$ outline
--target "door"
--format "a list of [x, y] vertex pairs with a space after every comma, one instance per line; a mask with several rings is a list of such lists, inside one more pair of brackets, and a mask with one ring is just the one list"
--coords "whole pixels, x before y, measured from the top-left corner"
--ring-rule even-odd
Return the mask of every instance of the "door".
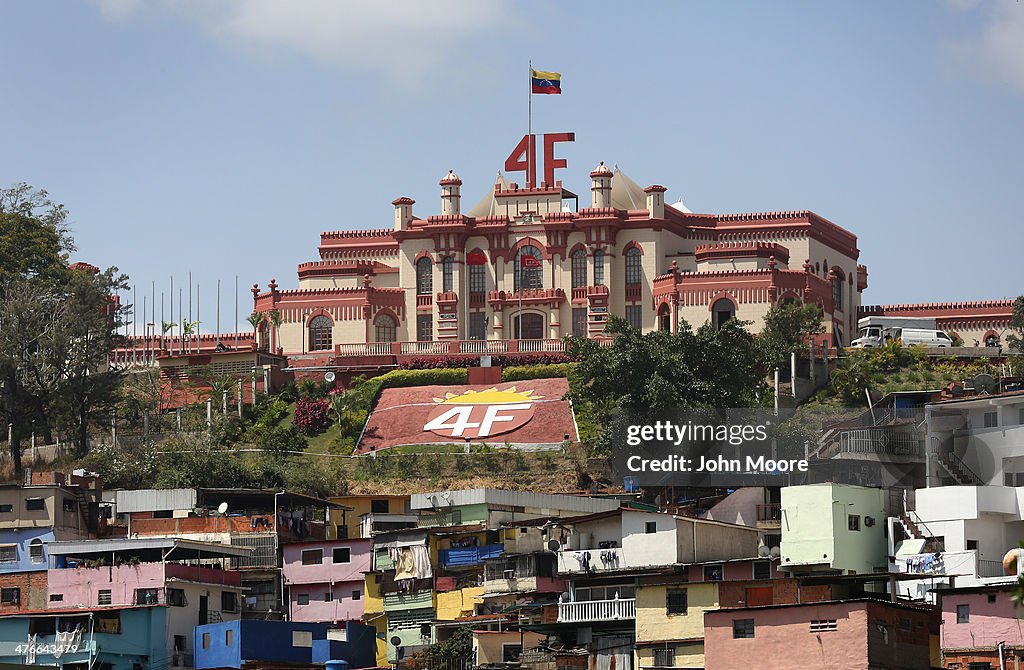
[[204, 625], [208, 623], [208, 605], [209, 597], [206, 595], [201, 595], [199, 599], [199, 614], [198, 612], [199, 625]]
[[[544, 339], [544, 316], [536, 313], [525, 313], [520, 316], [515, 317], [514, 324], [514, 332], [517, 339]], [[522, 328], [519, 327], [521, 322]]]

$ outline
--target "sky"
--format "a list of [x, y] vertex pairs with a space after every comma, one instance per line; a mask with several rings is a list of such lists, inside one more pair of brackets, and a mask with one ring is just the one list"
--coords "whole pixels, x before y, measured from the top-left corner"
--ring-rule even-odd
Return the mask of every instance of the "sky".
[[1, 4], [0, 186], [29, 182], [68, 207], [79, 260], [122, 269], [136, 286], [140, 325], [143, 298], [186, 287], [191, 273], [201, 332], [216, 330], [217, 281], [221, 281], [221, 332], [234, 330], [237, 276], [238, 321], [246, 331], [253, 283], [295, 288], [297, 263], [316, 259], [320, 231], [392, 226], [394, 197], [412, 196], [416, 215], [426, 217], [440, 211], [438, 180], [451, 168], [461, 176], [466, 209], [482, 197], [527, 127], [528, 66], [562, 73], [562, 96], [534, 96], [533, 132], [575, 132], [576, 141], [557, 148], [569, 165], [557, 175], [589, 204], [589, 172], [599, 161], [618, 166], [638, 183], [668, 186], [667, 203], [682, 197], [692, 211], [714, 213], [810, 209], [856, 234], [869, 279], [864, 304], [1005, 298], [1024, 293], [1019, 208], [1024, 147], [1024, 3], [1016, 0], [908, 2], [567, 2], [256, 0], [9, 0]]

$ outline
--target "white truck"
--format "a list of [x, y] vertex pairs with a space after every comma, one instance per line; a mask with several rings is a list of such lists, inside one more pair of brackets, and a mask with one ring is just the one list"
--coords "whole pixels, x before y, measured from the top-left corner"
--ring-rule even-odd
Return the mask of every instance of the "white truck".
[[[918, 339], [919, 331], [928, 331], [932, 339], [938, 338], [935, 317], [901, 317], [869, 316], [858, 319], [858, 337], [851, 342], [850, 346], [856, 348], [868, 348], [884, 346], [888, 340], [896, 340], [907, 339], [907, 344], [918, 343], [908, 341]], [[942, 346], [951, 346], [951, 342], [947, 344], [942, 344], [937, 341], [933, 345]], [[906, 338], [902, 337], [904, 332], [915, 337]], [[921, 341], [922, 345], [934, 343]]]

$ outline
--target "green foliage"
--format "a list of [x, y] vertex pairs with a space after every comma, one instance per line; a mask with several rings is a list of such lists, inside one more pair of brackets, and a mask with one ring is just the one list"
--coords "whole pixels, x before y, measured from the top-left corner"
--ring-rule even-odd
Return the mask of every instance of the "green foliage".
[[160, 465], [159, 460], [152, 446], [144, 445], [130, 451], [109, 445], [99, 445], [91, 450], [79, 463], [81, 468], [102, 474], [105, 486], [112, 488], [137, 489], [148, 488], [153, 485]]
[[538, 379], [570, 377], [573, 373], [576, 367], [576, 363], [556, 363], [552, 364], [507, 367], [502, 370], [502, 382], [512, 382], [526, 380]]
[[757, 344], [765, 370], [788, 367], [791, 353], [806, 350], [808, 337], [813, 334], [819, 334], [825, 331], [822, 322], [823, 311], [817, 305], [788, 301], [774, 306], [767, 312], [763, 329], [757, 339]]
[[1024, 352], [1024, 296], [1020, 296], [1015, 299], [1012, 308], [1010, 326], [1013, 333], [1007, 335], [1006, 339], [1010, 349], [1020, 352]]

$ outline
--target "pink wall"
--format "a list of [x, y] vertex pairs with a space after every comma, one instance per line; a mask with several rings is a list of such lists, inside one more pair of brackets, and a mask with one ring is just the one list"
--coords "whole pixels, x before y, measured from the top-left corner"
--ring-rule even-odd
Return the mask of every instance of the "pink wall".
[[[735, 670], [739, 658], [771, 658], [773, 670], [802, 670], [827, 667], [831, 670], [863, 670], [868, 667], [867, 640], [867, 618], [863, 603], [840, 603], [826, 605], [709, 612], [705, 616], [705, 662], [707, 670]], [[733, 619], [755, 619], [755, 637], [747, 639], [733, 639]], [[838, 630], [819, 634], [809, 633], [809, 621], [813, 619], [837, 619]]]
[[80, 567], [76, 568], [52, 569], [48, 571], [48, 591], [49, 595], [62, 594], [63, 600], [49, 602], [49, 607], [62, 608], [79, 604], [90, 606], [99, 605], [99, 590], [111, 590], [111, 605], [123, 605], [134, 604], [135, 589], [164, 589], [168, 578], [176, 577], [185, 580], [215, 584], [240, 585], [240, 573], [210, 568], [195, 567], [177, 564], [144, 563], [136, 565], [124, 565], [93, 568]]
[[[960, 649], [976, 647], [992, 647], [1002, 640], [1008, 645], [1024, 645], [1024, 639], [1009, 592], [992, 593], [996, 598], [994, 603], [988, 602], [988, 593], [961, 593], [942, 596], [942, 608], [941, 645], [943, 649]], [[957, 623], [957, 605], [969, 605], [969, 621], [965, 623]]]
[[[331, 541], [295, 543], [284, 545], [284, 558], [283, 573], [286, 584], [316, 584], [349, 581], [364, 581], [363, 573], [371, 570], [371, 539], [343, 539]], [[322, 563], [313, 565], [301, 565], [302, 551], [322, 550]], [[344, 547], [350, 548], [350, 562], [337, 564], [333, 563], [333, 549]]]
[[[292, 585], [290, 589], [290, 611], [292, 620], [302, 622], [329, 622], [361, 619], [364, 613], [365, 599], [365, 584], [363, 580], [336, 582], [332, 585], [327, 583]], [[309, 603], [301, 606], [298, 601], [301, 594], [309, 595]], [[359, 591], [359, 600], [352, 598], [353, 591]]]

